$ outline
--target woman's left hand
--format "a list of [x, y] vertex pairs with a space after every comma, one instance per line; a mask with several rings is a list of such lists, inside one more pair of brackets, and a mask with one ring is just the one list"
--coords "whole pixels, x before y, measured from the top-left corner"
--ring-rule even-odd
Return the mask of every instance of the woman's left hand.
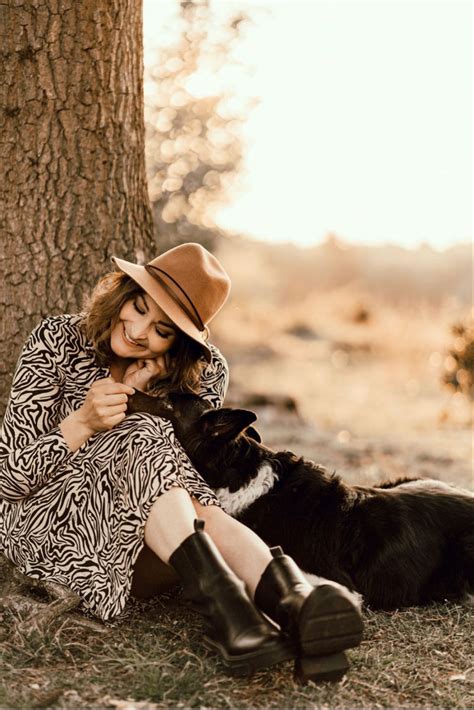
[[166, 355], [162, 355], [154, 359], [138, 359], [133, 361], [126, 370], [123, 377], [123, 383], [145, 392], [147, 385], [151, 378], [158, 376], [165, 376], [167, 373], [167, 362]]

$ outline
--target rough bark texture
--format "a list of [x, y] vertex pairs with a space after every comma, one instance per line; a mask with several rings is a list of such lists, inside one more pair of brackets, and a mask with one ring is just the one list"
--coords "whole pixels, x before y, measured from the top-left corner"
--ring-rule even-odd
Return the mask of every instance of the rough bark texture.
[[3, 410], [14, 365], [21, 345], [30, 330], [44, 315], [80, 310], [84, 296], [100, 275], [111, 269], [110, 254], [141, 260], [156, 251], [146, 183], [144, 151], [142, 16], [142, 0], [0, 0], [1, 56], [0, 130], [2, 266], [0, 294], [1, 333], [0, 396]]

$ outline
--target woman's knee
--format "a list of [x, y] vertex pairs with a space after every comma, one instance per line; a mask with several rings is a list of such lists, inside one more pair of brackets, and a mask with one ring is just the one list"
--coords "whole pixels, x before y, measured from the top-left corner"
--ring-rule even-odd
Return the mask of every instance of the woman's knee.
[[170, 434], [174, 435], [174, 430], [170, 421], [158, 416], [145, 413], [135, 413], [126, 417], [116, 428], [133, 434], [140, 432], [145, 432], [149, 435], [169, 436]]
[[149, 455], [155, 451], [174, 452], [176, 448], [176, 443], [173, 426], [169, 421], [146, 413], [136, 413], [127, 417], [121, 422], [110, 430], [103, 432], [104, 440], [103, 444], [112, 448], [116, 454], [120, 456], [121, 452], [128, 455], [132, 452], [142, 452]]

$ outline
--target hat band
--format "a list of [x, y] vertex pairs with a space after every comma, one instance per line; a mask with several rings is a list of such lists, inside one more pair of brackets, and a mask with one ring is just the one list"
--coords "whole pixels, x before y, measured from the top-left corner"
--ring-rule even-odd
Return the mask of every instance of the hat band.
[[[206, 327], [203, 322], [197, 310], [189, 296], [175, 279], [163, 270], [151, 264], [146, 264], [144, 268], [160, 285], [188, 317], [196, 328], [200, 331], [205, 331]], [[170, 279], [181, 292], [189, 304], [190, 307], [174, 292], [158, 272], [160, 272]]]

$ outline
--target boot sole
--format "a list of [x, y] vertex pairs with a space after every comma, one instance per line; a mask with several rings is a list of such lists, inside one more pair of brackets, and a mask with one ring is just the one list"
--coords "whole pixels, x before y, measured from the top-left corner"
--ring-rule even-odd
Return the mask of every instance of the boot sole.
[[294, 659], [297, 654], [296, 650], [292, 644], [283, 642], [273, 649], [259, 649], [255, 651], [236, 656], [230, 655], [223, 646], [208, 636], [203, 636], [203, 645], [210, 651], [218, 653], [226, 671], [231, 675], [240, 676], [250, 675], [257, 670], [275, 665], [282, 662]]
[[298, 621], [300, 645], [304, 656], [327, 656], [358, 645], [362, 641], [363, 629], [363, 624], [360, 612], [352, 600], [349, 593], [342, 589], [328, 585], [316, 588], [306, 600], [300, 612]]
[[310, 680], [316, 683], [325, 682], [338, 682], [345, 676], [350, 664], [344, 652], [339, 653], [326, 656], [315, 656], [298, 658], [295, 663], [294, 674], [294, 679], [301, 684], [305, 684]]

